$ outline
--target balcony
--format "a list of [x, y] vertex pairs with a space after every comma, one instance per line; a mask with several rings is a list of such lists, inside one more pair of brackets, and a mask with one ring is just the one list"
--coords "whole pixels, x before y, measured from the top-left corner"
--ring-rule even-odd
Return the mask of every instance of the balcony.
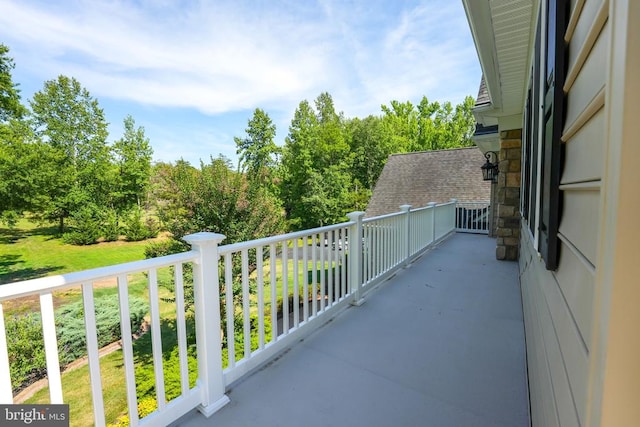
[[[528, 426], [528, 404], [523, 323], [516, 264], [494, 261], [495, 242], [483, 235], [455, 233], [456, 206], [453, 202], [414, 210], [405, 205], [400, 213], [364, 220], [361, 213], [354, 213], [346, 223], [255, 241], [219, 246], [221, 236], [207, 233], [187, 237], [194, 250], [172, 256], [0, 287], [0, 301], [25, 295], [40, 294], [49, 377], [51, 403], [65, 402], [59, 372], [51, 298], [53, 291], [79, 285], [83, 287], [94, 421], [95, 425], [105, 425], [105, 411], [95, 330], [93, 284], [106, 277], [116, 278], [121, 304], [122, 341], [130, 425], [281, 425], [409, 425]], [[138, 418], [133, 347], [128, 319], [127, 288], [132, 273], [144, 272], [148, 281], [153, 352], [156, 410], [146, 417]], [[177, 337], [180, 360], [181, 394], [174, 398], [167, 398], [158, 299], [158, 276], [162, 268], [169, 268], [174, 275]], [[189, 278], [182, 273], [192, 267], [197, 349], [197, 382], [189, 383], [184, 293]], [[4, 328], [0, 320], [0, 403], [12, 403]]]

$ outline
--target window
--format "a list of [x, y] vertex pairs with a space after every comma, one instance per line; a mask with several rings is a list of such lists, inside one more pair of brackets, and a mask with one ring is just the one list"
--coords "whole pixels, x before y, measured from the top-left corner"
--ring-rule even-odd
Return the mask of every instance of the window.
[[[543, 52], [541, 37], [542, 19], [538, 20], [535, 44], [534, 61], [524, 119], [525, 138], [523, 146], [524, 174], [522, 194], [525, 199], [522, 204], [523, 216], [527, 221], [533, 236], [537, 236], [537, 247], [549, 270], [555, 270], [558, 265], [559, 248], [558, 229], [562, 205], [559, 187], [563, 157], [563, 146], [561, 138], [564, 116], [564, 94], [562, 89], [566, 72], [565, 68], [567, 48], [564, 41], [569, 2], [565, 0], [546, 0], [546, 15], [545, 36]], [[542, 118], [539, 108], [542, 99]], [[542, 59], [545, 65], [541, 66]]]
[[540, 120], [540, 80], [541, 58], [540, 52], [541, 40], [541, 21], [539, 18], [535, 38], [534, 57], [532, 66], [524, 117], [523, 152], [522, 158], [523, 162], [522, 198], [522, 215], [527, 223], [537, 250], [538, 247], [537, 237], [538, 203], [538, 180], [540, 165], [538, 150], [539, 140], [538, 140]]

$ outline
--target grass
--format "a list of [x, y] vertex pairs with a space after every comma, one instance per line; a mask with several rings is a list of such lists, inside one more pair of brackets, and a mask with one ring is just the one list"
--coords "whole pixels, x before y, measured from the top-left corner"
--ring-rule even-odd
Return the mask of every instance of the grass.
[[144, 250], [149, 241], [133, 242], [108, 242], [85, 246], [76, 246], [63, 243], [56, 235], [57, 231], [55, 227], [38, 226], [26, 220], [21, 220], [14, 229], [0, 228], [0, 285], [25, 280], [57, 274], [61, 274], [144, 259]]

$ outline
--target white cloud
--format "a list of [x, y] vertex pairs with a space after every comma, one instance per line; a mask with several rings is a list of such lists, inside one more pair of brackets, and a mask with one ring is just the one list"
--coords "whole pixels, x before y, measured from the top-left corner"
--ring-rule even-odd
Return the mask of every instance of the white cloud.
[[[258, 106], [283, 122], [290, 120], [297, 105], [303, 98], [311, 101], [325, 90], [333, 96], [336, 107], [349, 117], [380, 113], [380, 106], [394, 99], [418, 101], [424, 94], [430, 99], [458, 101], [477, 90], [480, 73], [463, 9], [459, 1], [317, 0], [218, 0], [214, 1], [130, 0], [3, 0], [0, 6], [0, 40], [9, 46], [19, 70], [28, 70], [22, 74], [36, 82], [26, 84], [39, 90], [44, 81], [62, 74], [74, 76], [98, 99], [161, 108], [187, 108], [214, 117], [240, 111], [249, 113]], [[193, 140], [204, 134], [221, 147], [210, 147], [214, 156], [219, 151], [234, 152], [232, 136], [239, 136], [245, 128], [216, 130], [214, 137], [208, 129], [160, 130], [173, 124], [160, 122], [149, 132], [157, 134], [169, 156], [175, 148], [169, 139], [190, 132]], [[287, 126], [278, 124], [278, 136], [283, 140]]]

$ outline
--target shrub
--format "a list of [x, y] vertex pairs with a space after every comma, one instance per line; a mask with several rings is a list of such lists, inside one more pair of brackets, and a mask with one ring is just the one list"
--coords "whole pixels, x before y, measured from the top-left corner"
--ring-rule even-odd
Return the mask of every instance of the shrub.
[[138, 208], [134, 208], [130, 213], [125, 220], [124, 229], [124, 235], [128, 241], [141, 241], [156, 236], [158, 231], [157, 227], [152, 219], [144, 221], [142, 215], [142, 210]]
[[[58, 341], [60, 352], [60, 362], [64, 365], [86, 355], [86, 342], [84, 318], [84, 309], [82, 301], [66, 305], [56, 311], [56, 318]], [[98, 346], [102, 347], [120, 339], [120, 326], [119, 301], [117, 295], [110, 295], [96, 300], [96, 324], [98, 339]], [[131, 297], [129, 303], [131, 328], [132, 332], [140, 330], [144, 317], [148, 311], [148, 304], [140, 298]]]
[[102, 235], [107, 242], [113, 241], [117, 241], [119, 239], [120, 233], [119, 219], [117, 214], [115, 210], [109, 208], [102, 216]]
[[164, 240], [157, 242], [152, 242], [148, 244], [145, 248], [145, 259], [153, 258], [173, 254], [183, 252], [191, 250], [190, 249], [189, 245], [180, 240], [175, 239], [170, 239]]
[[5, 325], [11, 378], [13, 389], [18, 390], [44, 376], [46, 369], [45, 354], [43, 344], [42, 326], [41, 319], [39, 314], [27, 314], [29, 315], [11, 317], [6, 319]]
[[[33, 313], [22, 316], [15, 316], [6, 320], [6, 332], [13, 391], [18, 391], [46, 375], [46, 366], [41, 317], [39, 313]], [[83, 305], [80, 301], [62, 307], [55, 311], [56, 327], [60, 365], [64, 367], [78, 358], [87, 355]], [[96, 325], [98, 333], [98, 342], [99, 348], [120, 339], [120, 318], [117, 294], [96, 299]], [[145, 315], [148, 311], [147, 303], [143, 299], [132, 297], [130, 301], [130, 307], [132, 331], [140, 330]]]
[[[157, 403], [155, 398], [151, 397], [146, 398], [142, 399], [138, 402], [138, 415], [140, 419], [150, 414], [157, 409]], [[129, 414], [126, 414], [119, 416], [115, 423], [111, 424], [107, 424], [107, 427], [127, 427], [130, 425], [129, 418]]]
[[101, 223], [96, 207], [89, 205], [87, 205], [72, 214], [69, 222], [73, 229], [74, 230], [63, 234], [62, 238], [65, 243], [77, 245], [88, 245], [96, 243], [102, 234]]

